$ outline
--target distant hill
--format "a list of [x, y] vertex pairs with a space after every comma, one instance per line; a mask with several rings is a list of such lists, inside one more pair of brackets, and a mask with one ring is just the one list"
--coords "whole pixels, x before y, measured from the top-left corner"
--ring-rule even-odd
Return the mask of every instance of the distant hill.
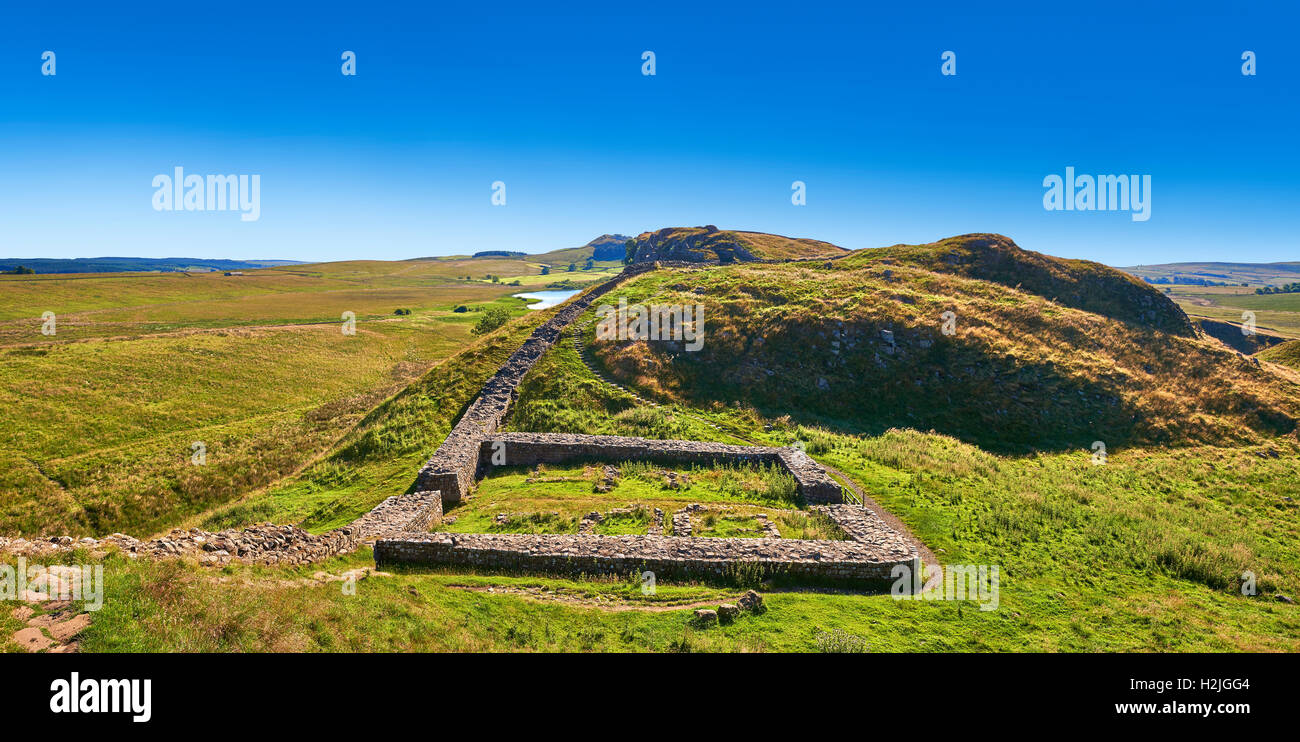
[[1189, 262], [1124, 267], [1119, 269], [1152, 283], [1164, 284], [1213, 285], [1245, 285], [1255, 286], [1280, 285], [1300, 280], [1300, 262], [1252, 263], [1210, 262], [1199, 263]]
[[835, 264], [845, 267], [889, 260], [915, 265], [929, 270], [993, 282], [1034, 294], [1063, 305], [1141, 326], [1185, 336], [1195, 335], [1195, 327], [1181, 308], [1157, 289], [1117, 269], [1090, 261], [1059, 258], [1021, 249], [1010, 238], [995, 234], [967, 234], [924, 245], [896, 245], [891, 247], [860, 250]]
[[598, 261], [623, 260], [626, 254], [626, 243], [633, 238], [628, 236], [616, 234], [604, 234], [589, 242], [586, 246], [593, 248], [593, 258]]
[[31, 269], [37, 274], [64, 273], [143, 272], [194, 272], [239, 270], [298, 264], [303, 261], [281, 260], [242, 260], [174, 258], [96, 257], [69, 259], [28, 258], [0, 259], [0, 272], [13, 272], [19, 265]]
[[700, 227], [674, 227], [641, 234], [631, 242], [632, 262], [667, 261], [707, 262], [716, 261], [724, 263], [770, 260], [791, 260], [840, 257], [849, 254], [848, 250], [826, 242], [755, 232], [720, 230], [716, 226], [709, 225]]
[[523, 257], [527, 255], [526, 253], [518, 251], [492, 250], [476, 252], [472, 256], [473, 258], [492, 257]]
[[633, 238], [618, 234], [604, 234], [579, 247], [561, 249], [528, 256], [530, 259], [547, 264], [553, 267], [564, 267], [571, 263], [582, 264], [591, 259], [600, 262], [622, 261], [626, 253], [626, 243]]

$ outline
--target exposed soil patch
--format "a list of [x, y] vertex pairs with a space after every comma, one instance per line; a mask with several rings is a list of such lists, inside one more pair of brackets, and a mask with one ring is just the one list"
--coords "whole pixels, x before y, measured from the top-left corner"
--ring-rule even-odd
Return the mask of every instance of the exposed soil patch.
[[721, 596], [706, 600], [682, 602], [647, 604], [631, 602], [621, 598], [612, 596], [579, 594], [578, 592], [539, 587], [490, 586], [449, 585], [450, 588], [480, 593], [511, 595], [539, 602], [556, 603], [572, 606], [591, 607], [610, 612], [637, 611], [648, 612], [666, 612], [713, 606], [737, 599]]

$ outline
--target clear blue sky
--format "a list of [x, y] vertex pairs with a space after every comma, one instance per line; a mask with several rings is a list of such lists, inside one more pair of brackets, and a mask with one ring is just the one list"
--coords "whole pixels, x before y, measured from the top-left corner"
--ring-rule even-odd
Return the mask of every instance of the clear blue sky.
[[[541, 251], [581, 244], [600, 234], [702, 224], [819, 238], [852, 248], [927, 241], [976, 230], [1004, 233], [1025, 248], [1119, 265], [1188, 260], [1299, 261], [1300, 60], [1295, 2], [961, 4], [677, 3], [454, 3], [315, 2], [291, 9], [258, 3], [11, 3], [0, 27], [0, 257], [69, 257], [107, 255], [301, 259], [403, 258], [494, 249]], [[260, 173], [261, 219], [243, 223], [235, 213], [154, 212], [151, 179], [180, 165], [190, 173]], [[1151, 174], [1152, 217], [1136, 223], [1124, 212], [1044, 212], [1042, 179], [1071, 165], [1086, 173]], [[339, 74], [343, 49], [358, 53], [358, 76]], [[790, 205], [790, 183], [807, 182], [808, 205]], [[944, 50], [957, 53], [957, 76], [939, 75]], [[1241, 75], [1242, 51], [1257, 52], [1258, 75]], [[506, 182], [507, 206], [491, 206], [491, 182]], [[57, 76], [39, 74], [44, 50], [57, 53]], [[657, 54], [657, 76], [641, 76], [641, 52]]]

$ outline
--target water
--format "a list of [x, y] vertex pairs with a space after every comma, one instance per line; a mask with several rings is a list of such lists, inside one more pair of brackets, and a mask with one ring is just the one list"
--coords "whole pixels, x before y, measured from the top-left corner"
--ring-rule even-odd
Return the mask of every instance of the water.
[[513, 294], [513, 296], [527, 300], [533, 300], [527, 308], [534, 310], [539, 310], [556, 306], [571, 297], [579, 293], [579, 290], [545, 290], [541, 291]]

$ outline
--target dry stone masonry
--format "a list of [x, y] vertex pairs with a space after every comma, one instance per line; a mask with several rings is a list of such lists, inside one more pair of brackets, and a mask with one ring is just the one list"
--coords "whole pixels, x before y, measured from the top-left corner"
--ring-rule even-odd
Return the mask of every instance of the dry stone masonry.
[[787, 539], [705, 538], [648, 536], [493, 534], [430, 533], [377, 541], [375, 548], [376, 565], [449, 565], [494, 570], [596, 575], [622, 575], [650, 570], [659, 578], [698, 579], [726, 578], [741, 564], [763, 575], [851, 582], [879, 582], [889, 580], [894, 566], [904, 564], [915, 570], [919, 565], [919, 555], [903, 537], [890, 529], [894, 536], [893, 542], [869, 544], [856, 541], [819, 541]]
[[144, 541], [119, 533], [99, 539], [90, 538], [74, 539], [67, 536], [33, 540], [0, 538], [0, 551], [28, 557], [44, 557], [80, 548], [93, 552], [113, 547], [130, 557], [161, 558], [193, 557], [202, 564], [219, 565], [235, 561], [260, 564], [306, 564], [355, 550], [359, 544], [408, 532], [426, 532], [441, 515], [441, 499], [437, 492], [417, 492], [410, 495], [391, 497], [349, 525], [320, 534], [312, 534], [295, 526], [266, 523], [239, 530], [212, 532], [195, 529], [175, 529], [160, 538]]
[[592, 303], [630, 275], [647, 270], [625, 270], [619, 277], [594, 287], [573, 300], [535, 330], [525, 342], [487, 383], [451, 432], [418, 474], [417, 483], [419, 489], [441, 491], [445, 503], [459, 502], [473, 482], [480, 463], [480, 441], [496, 432], [507, 416], [517, 396], [517, 388], [523, 377], [543, 354], [562, 336], [564, 328], [589, 308]]
[[503, 454], [504, 466], [533, 466], [537, 464], [558, 464], [576, 461], [617, 461], [644, 460], [667, 464], [697, 464], [709, 466], [732, 463], [777, 464], [795, 478], [800, 495], [809, 503], [838, 503], [843, 501], [841, 488], [820, 465], [796, 448], [745, 446], [700, 441], [662, 440], [620, 436], [600, 436], [577, 434], [511, 433], [485, 436], [480, 445], [480, 461], [485, 462], [484, 470], [490, 469], [493, 453]]

